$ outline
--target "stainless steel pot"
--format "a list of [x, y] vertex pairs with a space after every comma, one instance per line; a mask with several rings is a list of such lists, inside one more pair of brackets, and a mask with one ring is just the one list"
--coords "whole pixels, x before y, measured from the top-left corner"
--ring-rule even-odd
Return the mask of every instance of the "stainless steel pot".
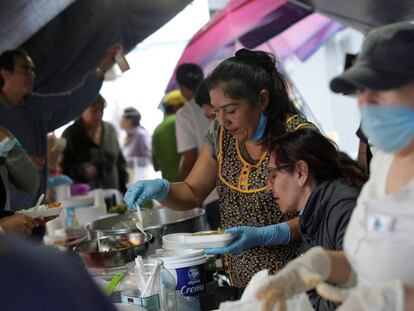
[[[152, 234], [154, 238], [150, 244], [148, 254], [150, 254], [156, 249], [162, 247], [162, 236], [172, 233], [183, 232], [194, 232], [206, 230], [205, 210], [201, 208], [196, 208], [186, 211], [176, 211], [160, 206], [142, 210], [144, 230]], [[88, 232], [88, 239], [95, 239], [99, 237], [117, 234], [123, 234], [131, 232], [137, 232], [138, 230], [135, 225], [137, 221], [137, 215], [133, 213], [122, 214], [94, 221], [85, 225]]]
[[139, 232], [135, 225], [138, 219], [135, 214], [123, 214], [121, 215], [113, 216], [106, 218], [100, 219], [86, 224], [85, 227], [89, 239], [95, 239], [99, 237], [135, 232]]
[[134, 260], [137, 255], [145, 256], [149, 246], [147, 244], [152, 238], [151, 234], [146, 234], [139, 232], [135, 232], [133, 233], [121, 234], [102, 237], [82, 242], [75, 246], [73, 250], [78, 253], [88, 267], [97, 268], [108, 268], [127, 265], [126, 264]]
[[[162, 235], [171, 233], [182, 232], [193, 232], [205, 230], [205, 211], [201, 208], [197, 208], [187, 211], [176, 211], [163, 207], [154, 207], [154, 208], [142, 210], [143, 220], [143, 226], [145, 231], [155, 231], [159, 230]], [[92, 239], [99, 237], [117, 234], [120, 234], [139, 231], [134, 224], [137, 222], [137, 215], [134, 213], [126, 213], [128, 214], [119, 215], [97, 220], [85, 225], [89, 238]]]
[[177, 211], [163, 207], [155, 207], [143, 211], [143, 223], [145, 231], [161, 227], [162, 229], [161, 235], [180, 232], [194, 232], [204, 230], [206, 226], [205, 210], [201, 208], [196, 208], [186, 211]]

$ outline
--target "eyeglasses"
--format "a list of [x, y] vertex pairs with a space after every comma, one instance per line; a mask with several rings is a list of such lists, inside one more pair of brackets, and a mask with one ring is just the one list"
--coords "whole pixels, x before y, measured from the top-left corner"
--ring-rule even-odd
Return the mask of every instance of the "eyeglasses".
[[268, 180], [272, 180], [276, 178], [277, 176], [277, 172], [278, 172], [285, 169], [289, 168], [291, 166], [288, 164], [284, 165], [283, 165], [276, 167], [269, 167], [265, 172], [266, 176]]

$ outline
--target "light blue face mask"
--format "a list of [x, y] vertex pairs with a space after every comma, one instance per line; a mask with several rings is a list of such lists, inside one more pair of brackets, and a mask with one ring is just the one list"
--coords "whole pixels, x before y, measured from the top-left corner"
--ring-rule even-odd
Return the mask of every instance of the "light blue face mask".
[[368, 105], [361, 110], [362, 124], [362, 130], [374, 147], [389, 153], [396, 153], [400, 151], [412, 141], [414, 137], [414, 110], [410, 107], [398, 105], [386, 105], [376, 104], [374, 105]]
[[266, 128], [268, 118], [264, 115], [262, 114], [259, 121], [259, 124], [254, 135], [248, 140], [252, 141], [256, 141], [260, 140], [263, 136]]
[[6, 157], [10, 151], [16, 144], [18, 139], [14, 138], [7, 137], [0, 141], [0, 157]]

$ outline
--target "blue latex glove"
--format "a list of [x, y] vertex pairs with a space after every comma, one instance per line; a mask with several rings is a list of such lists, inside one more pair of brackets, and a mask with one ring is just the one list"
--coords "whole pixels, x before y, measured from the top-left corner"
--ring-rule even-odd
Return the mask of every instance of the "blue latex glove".
[[159, 201], [164, 199], [168, 194], [170, 185], [168, 181], [164, 179], [156, 179], [152, 180], [147, 180], [139, 181], [134, 184], [129, 188], [124, 197], [124, 201], [130, 209], [135, 208], [135, 204], [141, 205], [145, 202], [150, 199], [154, 199]]
[[47, 181], [47, 186], [50, 187], [55, 187], [63, 185], [71, 185], [73, 182], [73, 180], [69, 177], [65, 175], [61, 175], [57, 176], [49, 177]]
[[7, 157], [7, 156], [10, 151], [18, 142], [19, 141], [15, 138], [13, 138], [7, 137], [0, 141], [0, 156], [3, 157]]
[[225, 247], [206, 249], [205, 253], [209, 255], [214, 255], [226, 253], [237, 253], [259, 246], [265, 246], [284, 245], [289, 243], [291, 238], [291, 232], [288, 223], [283, 223], [279, 224], [271, 225], [263, 227], [252, 227], [246, 226], [234, 227], [224, 230], [227, 232], [238, 237], [229, 245]]

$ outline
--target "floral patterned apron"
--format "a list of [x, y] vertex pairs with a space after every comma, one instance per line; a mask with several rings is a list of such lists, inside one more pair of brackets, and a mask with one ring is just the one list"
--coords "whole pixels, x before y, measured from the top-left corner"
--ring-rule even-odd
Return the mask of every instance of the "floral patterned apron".
[[[271, 193], [266, 192], [267, 177], [265, 172], [269, 164], [269, 155], [265, 152], [257, 164], [248, 163], [241, 154], [238, 142], [228, 133], [220, 128], [218, 161], [219, 171], [217, 182], [217, 189], [220, 199], [220, 207], [221, 221], [224, 228], [239, 226], [251, 226], [260, 227], [283, 222], [296, 216], [296, 214], [283, 214], [279, 209]], [[294, 257], [297, 249], [297, 244], [289, 244], [288, 246], [258, 247], [236, 254], [224, 254], [224, 266], [233, 286], [241, 288], [246, 286], [254, 274], [263, 269], [268, 269], [272, 274], [279, 270], [290, 260]]]

